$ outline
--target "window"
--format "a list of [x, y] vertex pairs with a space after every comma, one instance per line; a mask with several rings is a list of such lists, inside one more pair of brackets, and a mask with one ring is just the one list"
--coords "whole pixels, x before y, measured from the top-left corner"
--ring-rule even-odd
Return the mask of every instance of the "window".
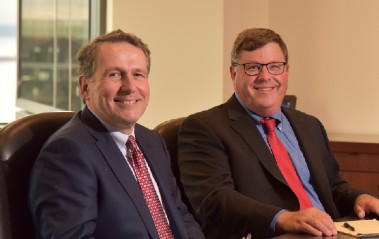
[[0, 118], [0, 129], [5, 124], [15, 119], [15, 102], [16, 94], [15, 90], [16, 86], [17, 64], [17, 0], [10, 0], [8, 1], [0, 1], [0, 70], [1, 74], [0, 81]]
[[97, 24], [105, 21], [105, 7], [104, 1], [82, 0], [20, 0], [19, 41], [19, 49], [18, 72], [17, 106], [25, 110], [25, 114], [42, 112], [46, 111], [65, 110], [76, 111], [82, 108], [82, 104], [78, 92], [78, 81], [76, 55], [79, 48], [90, 40], [92, 36], [96, 36], [104, 32], [105, 24]]

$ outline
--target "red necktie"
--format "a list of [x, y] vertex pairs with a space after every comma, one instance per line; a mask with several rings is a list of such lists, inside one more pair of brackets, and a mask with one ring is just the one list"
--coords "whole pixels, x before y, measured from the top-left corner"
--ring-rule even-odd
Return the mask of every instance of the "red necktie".
[[262, 118], [260, 121], [264, 126], [266, 130], [267, 138], [273, 154], [279, 168], [282, 174], [290, 187], [297, 197], [299, 201], [301, 210], [302, 209], [308, 208], [313, 206], [310, 199], [303, 186], [295, 169], [292, 161], [286, 149], [277, 136], [275, 130], [276, 120], [272, 118], [266, 119]]
[[131, 165], [134, 171], [137, 180], [143, 193], [145, 199], [152, 217], [160, 239], [173, 239], [174, 237], [170, 228], [164, 212], [163, 207], [154, 188], [150, 175], [147, 168], [146, 162], [142, 153], [139, 149], [136, 142], [135, 138], [133, 136], [129, 136], [126, 145], [131, 153]]

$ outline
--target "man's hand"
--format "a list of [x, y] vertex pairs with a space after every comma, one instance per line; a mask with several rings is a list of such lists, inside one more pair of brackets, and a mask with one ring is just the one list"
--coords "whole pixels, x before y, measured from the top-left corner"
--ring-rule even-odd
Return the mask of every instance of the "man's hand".
[[363, 194], [356, 198], [354, 209], [354, 210], [356, 214], [359, 218], [363, 218], [369, 214], [372, 213], [379, 215], [379, 199], [376, 198], [368, 194]]
[[330, 236], [337, 235], [337, 231], [335, 227], [334, 223], [331, 217], [327, 213], [314, 207], [294, 212], [286, 211], [281, 214], [278, 218], [276, 225], [276, 231], [280, 233], [292, 232], [295, 233], [305, 233], [318, 236]]

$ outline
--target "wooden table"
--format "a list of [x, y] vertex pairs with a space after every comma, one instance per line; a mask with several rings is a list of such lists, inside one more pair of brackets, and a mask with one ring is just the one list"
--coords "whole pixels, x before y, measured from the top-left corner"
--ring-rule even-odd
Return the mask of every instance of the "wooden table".
[[[329, 137], [333, 153], [340, 166], [340, 175], [354, 187], [368, 191], [377, 196], [379, 196], [379, 136], [355, 135], [329, 134]], [[275, 237], [275, 239], [356, 239], [356, 237], [341, 234], [331, 237], [320, 237], [301, 234], [286, 234], [281, 236]], [[379, 239], [379, 237], [370, 237], [373, 239]]]
[[[321, 237], [308, 235], [302, 234], [287, 234], [276, 237], [274, 238], [277, 239], [356, 239], [358, 238], [354, 237], [338, 233], [338, 235], [337, 236], [325, 237]], [[379, 239], [379, 237], [370, 237], [370, 239]]]

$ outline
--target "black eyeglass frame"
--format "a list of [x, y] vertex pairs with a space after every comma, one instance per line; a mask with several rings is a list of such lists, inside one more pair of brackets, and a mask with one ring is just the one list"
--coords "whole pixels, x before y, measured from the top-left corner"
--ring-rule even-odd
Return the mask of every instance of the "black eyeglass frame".
[[[243, 66], [245, 74], [250, 76], [254, 76], [259, 75], [262, 71], [264, 66], [266, 66], [267, 71], [271, 74], [274, 75], [278, 75], [282, 74], [285, 70], [285, 66], [287, 65], [287, 62], [272, 62], [265, 64], [249, 62], [250, 63], [242, 63], [244, 64], [235, 63], [231, 64], [235, 67], [239, 66]], [[249, 64], [254, 64], [259, 65], [261, 66], [260, 71], [256, 74], [248, 74], [246, 71], [246, 67], [244, 66]], [[268, 65], [275, 64], [279, 64], [277, 63], [283, 64], [283, 71], [279, 73], [271, 73], [268, 67]]]

